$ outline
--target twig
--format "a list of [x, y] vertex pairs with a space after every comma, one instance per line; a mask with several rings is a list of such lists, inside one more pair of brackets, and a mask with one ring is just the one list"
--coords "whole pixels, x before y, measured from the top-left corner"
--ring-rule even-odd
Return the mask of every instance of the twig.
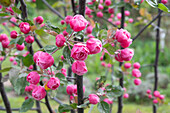
[[42, 0], [42, 1], [51, 11], [57, 15], [62, 19], [64, 19], [64, 18], [58, 11], [51, 7], [51, 4], [50, 6], [46, 0]]
[[150, 25], [159, 17], [161, 16], [159, 15], [161, 15], [163, 11], [160, 11], [156, 17], [154, 17], [152, 21], [151, 21], [139, 31], [139, 33], [132, 39], [133, 41], [137, 39], [144, 30]]
[[[63, 6], [65, 18], [67, 15], [67, 10], [65, 6]], [[66, 4], [64, 0], [60, 0], [65, 4]]]
[[118, 26], [109, 21], [104, 17], [101, 18], [115, 27], [118, 28]]
[[27, 10], [26, 5], [24, 1], [25, 0], [20, 0], [21, 6], [22, 14], [21, 14], [23, 19], [26, 19], [27, 17]]
[[45, 97], [45, 103], [50, 113], [53, 113], [53, 111], [50, 105], [47, 94]]
[[74, 0], [71, 0], [72, 8], [72, 10], [75, 16], [77, 14], [75, 5]]
[[[19, 111], [21, 109], [19, 108], [13, 108], [10, 110], [15, 111]], [[9, 110], [0, 106], [0, 110], [4, 111]], [[32, 108], [29, 110], [37, 110], [37, 108]], [[11, 113], [12, 113], [12, 112], [11, 111]]]

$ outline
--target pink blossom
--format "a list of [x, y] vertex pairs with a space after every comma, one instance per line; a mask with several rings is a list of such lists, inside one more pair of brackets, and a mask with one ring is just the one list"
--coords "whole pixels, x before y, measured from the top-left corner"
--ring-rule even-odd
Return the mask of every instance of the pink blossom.
[[124, 66], [127, 70], [128, 69], [131, 67], [131, 63], [125, 63]]
[[113, 102], [114, 101], [107, 99], [109, 98], [105, 98], [103, 101], [109, 104], [112, 104]]
[[13, 65], [17, 65], [18, 64], [15, 60], [13, 63]]
[[148, 94], [152, 93], [151, 92], [151, 90], [149, 89], [145, 92]]
[[33, 65], [30, 65], [28, 69], [31, 70], [33, 69]]
[[123, 60], [121, 56], [121, 50], [117, 50], [116, 52], [117, 52], [115, 55], [115, 59], [119, 62], [123, 62]]
[[34, 41], [34, 37], [29, 35], [25, 38], [25, 41], [28, 43], [33, 43]]
[[119, 30], [118, 28], [115, 35], [115, 39], [116, 38], [118, 42], [122, 43], [126, 42], [129, 38], [130, 40], [131, 35], [127, 30], [121, 29]]
[[68, 25], [70, 22], [70, 20], [74, 17], [70, 16], [66, 16], [65, 19], [66, 24]]
[[89, 25], [86, 30], [86, 33], [91, 34], [93, 29], [94, 28], [90, 25]]
[[65, 29], [63, 32], [64, 37], [65, 36], [69, 35], [68, 34], [68, 33]]
[[36, 17], [35, 21], [36, 19], [36, 23], [41, 24], [42, 24], [44, 20], [42, 16], [37, 16], [39, 17]]
[[32, 97], [36, 100], [43, 100], [41, 99], [45, 98], [46, 94], [45, 88], [41, 86], [37, 86], [33, 91], [32, 93]]
[[65, 21], [63, 20], [61, 20], [61, 25], [64, 25], [65, 23]]
[[2, 43], [2, 47], [4, 48], [8, 48], [10, 46], [8, 46], [10, 42], [9, 40], [3, 40]]
[[118, 13], [117, 16], [118, 19], [121, 19], [122, 16], [121, 13]]
[[125, 12], [126, 17], [127, 16], [131, 15], [130, 14], [130, 13], [127, 9]]
[[16, 57], [10, 57], [9, 61], [10, 59], [10, 62], [13, 62], [15, 58]]
[[19, 27], [22, 33], [23, 32], [24, 34], [28, 34], [30, 30], [30, 26], [29, 23], [25, 22], [21, 22], [19, 25]]
[[24, 42], [22, 45], [16, 44], [16, 46], [17, 50], [22, 51], [25, 47]]
[[141, 77], [141, 73], [140, 70], [136, 69], [133, 69], [132, 72], [132, 76], [137, 77], [137, 78]]
[[157, 104], [158, 102], [157, 98], [156, 100], [155, 98], [153, 101], [154, 104]]
[[129, 94], [127, 93], [126, 92], [123, 96], [123, 98], [127, 98], [125, 99], [129, 98]]
[[73, 85], [69, 85], [66, 87], [66, 91], [68, 95], [73, 95], [74, 94], [74, 90], [75, 86]]
[[30, 83], [35, 85], [39, 83], [40, 79], [40, 75], [35, 71], [30, 72], [27, 76], [27, 81]]
[[111, 64], [107, 64], [107, 67], [110, 68], [111, 68], [112, 65]]
[[106, 6], [110, 6], [111, 4], [111, 0], [105, 0], [105, 4]]
[[155, 97], [159, 97], [160, 96], [160, 92], [158, 91], [154, 91], [154, 93], [153, 93]]
[[0, 34], [0, 42], [2, 42], [4, 40], [8, 40], [8, 36], [5, 34]]
[[86, 73], [87, 73], [87, 68], [85, 62], [81, 61], [77, 61], [72, 64], [72, 69], [73, 73], [76, 73], [78, 75], [82, 75]]
[[124, 40], [124, 41], [120, 43], [121, 47], [125, 48], [129, 47], [132, 43], [132, 39], [126, 39], [128, 40]]
[[61, 60], [64, 60], [65, 59], [63, 55], [61, 55]]
[[150, 98], [151, 100], [152, 97], [151, 93], [150, 95], [149, 93], [148, 98]]
[[141, 84], [141, 80], [139, 78], [135, 78], [137, 79], [134, 79], [134, 84], [136, 85], [140, 85]]
[[133, 23], [134, 20], [131, 18], [130, 17], [128, 21], [130, 22], [128, 23]]
[[114, 9], [112, 8], [108, 8], [108, 12], [111, 14], [115, 13], [114, 12]]
[[57, 89], [60, 85], [60, 80], [56, 77], [51, 77], [47, 84], [47, 87], [53, 90]]
[[100, 11], [98, 12], [97, 13], [97, 17], [103, 17], [103, 13]]
[[132, 58], [134, 54], [134, 51], [132, 49], [126, 48], [124, 49], [122, 49], [120, 55], [121, 53], [121, 56], [122, 60], [126, 61], [130, 61]]
[[135, 69], [139, 69], [140, 67], [140, 63], [137, 62], [133, 64], [133, 66]]
[[17, 37], [17, 32], [15, 31], [11, 31], [10, 33], [10, 37], [14, 39], [18, 38]]
[[86, 43], [86, 45], [89, 50], [90, 54], [96, 54], [100, 52], [101, 52], [102, 48], [102, 44], [100, 40], [95, 38], [90, 38], [92, 39], [88, 39]]
[[71, 57], [76, 60], [81, 61], [82, 61], [86, 60], [89, 53], [89, 49], [83, 44], [79, 43], [76, 44], [75, 43], [71, 51]]
[[162, 100], [165, 98], [164, 95], [160, 95], [159, 98]]
[[96, 95], [94, 94], [90, 94], [89, 96], [89, 100], [90, 104], [94, 104], [94, 105], [98, 103], [100, 100], [100, 98]]
[[99, 10], [103, 10], [104, 9], [103, 5], [99, 4], [98, 6]]
[[0, 61], [3, 61], [4, 59], [4, 57], [2, 55], [0, 58]]
[[168, 1], [169, 0], [161, 0], [161, 3], [166, 4]]
[[65, 37], [61, 34], [60, 34], [56, 36], [56, 45], [57, 47], [61, 47], [65, 45], [64, 44], [66, 41]]

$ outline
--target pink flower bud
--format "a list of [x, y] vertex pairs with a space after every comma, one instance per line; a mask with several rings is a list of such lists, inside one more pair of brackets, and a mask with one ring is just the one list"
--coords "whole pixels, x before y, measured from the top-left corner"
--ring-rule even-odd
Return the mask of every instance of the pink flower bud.
[[129, 23], [133, 23], [134, 20], [131, 18], [127, 21], [129, 21]]
[[22, 45], [16, 44], [16, 46], [17, 50], [22, 51], [25, 47], [24, 42]]
[[117, 16], [118, 19], [121, 19], [122, 16], [121, 13], [118, 13]]
[[72, 69], [73, 73], [76, 73], [78, 75], [82, 75], [86, 73], [87, 73], [87, 69], [86, 65], [84, 61], [77, 61], [72, 64]]
[[10, 57], [9, 61], [10, 59], [10, 62], [13, 62], [15, 58], [16, 57]]
[[101, 52], [102, 48], [102, 44], [100, 40], [95, 38], [90, 38], [92, 39], [88, 39], [86, 43], [86, 45], [90, 52], [90, 54], [96, 54], [100, 52]]
[[124, 92], [126, 92], [126, 88], [125, 87], [123, 88]]
[[122, 43], [126, 42], [129, 38], [130, 40], [131, 35], [127, 30], [121, 29], [119, 30], [118, 28], [115, 35], [115, 37], [118, 42]]
[[111, 14], [115, 13], [114, 12], [114, 9], [112, 8], [108, 8], [108, 12]]
[[74, 90], [75, 86], [73, 85], [68, 85], [66, 89], [66, 91], [68, 95], [73, 95], [74, 94]]
[[8, 40], [8, 36], [5, 34], [0, 34], [0, 42], [2, 42], [4, 40]]
[[17, 32], [15, 31], [11, 31], [10, 36], [11, 38], [16, 39], [17, 37]]
[[60, 80], [56, 77], [51, 77], [47, 84], [47, 87], [53, 90], [57, 89], [60, 85]]
[[13, 63], [13, 65], [17, 65], [18, 64], [15, 60]]
[[74, 17], [70, 16], [66, 16], [65, 19], [66, 24], [68, 25], [70, 22], [70, 20]]
[[62, 72], [66, 72], [68, 70], [66, 68], [62, 68], [61, 71]]
[[24, 55], [23, 53], [23, 57], [25, 57], [29, 54], [28, 50]]
[[114, 14], [111, 14], [110, 18], [113, 18], [114, 16]]
[[87, 15], [90, 15], [92, 10], [91, 9], [87, 7], [85, 11], [86, 16]]
[[26, 86], [25, 89], [26, 92], [30, 92], [34, 89], [32, 85], [28, 85], [30, 86]]
[[72, 96], [70, 96], [70, 101], [74, 100], [74, 97]]
[[159, 98], [162, 100], [165, 98], [164, 95], [160, 95]]
[[127, 23], [124, 23], [124, 27], [127, 27]]
[[109, 104], [112, 104], [114, 102], [112, 101], [107, 98], [106, 97], [103, 101]]
[[61, 55], [61, 60], [64, 60], [65, 59], [63, 55]]
[[86, 30], [86, 33], [91, 34], [93, 29], [93, 27], [89, 25]]
[[93, 18], [93, 15], [88, 15], [89, 18]]
[[7, 7], [6, 10], [8, 12], [12, 15], [14, 15], [14, 12], [12, 8], [11, 7]]
[[103, 56], [101, 56], [100, 59], [100, 61], [103, 61]]
[[131, 67], [131, 63], [125, 63], [124, 66], [127, 70], [128, 69]]
[[71, 29], [72, 29], [76, 32], [81, 31], [85, 29], [88, 23], [88, 21], [81, 15], [78, 14], [74, 16], [70, 21], [70, 25]]
[[66, 78], [67, 74], [66, 72], [65, 72], [61, 72]]
[[64, 19], [63, 21], [62, 19], [60, 23], [62, 24], [60, 25], [62, 25], [66, 24], [65, 23]]
[[157, 104], [158, 102], [157, 98], [156, 100], [155, 98], [153, 101], [154, 104]]
[[161, 0], [161, 3], [166, 4], [168, 1], [169, 0]]
[[26, 96], [25, 99], [26, 100], [30, 97]]
[[103, 13], [100, 11], [98, 12], [97, 13], [97, 17], [103, 17]]
[[29, 35], [25, 38], [25, 41], [28, 43], [33, 43], [34, 41], [34, 37]]
[[107, 64], [107, 67], [110, 68], [111, 68], [112, 65], [111, 64]]
[[61, 34], [60, 34], [56, 36], [56, 45], [57, 47], [61, 47], [65, 45], [64, 44], [66, 41], [65, 37]]
[[36, 23], [41, 24], [42, 24], [44, 20], [42, 16], [38, 16], [37, 18], [36, 16]]
[[103, 0], [100, 0], [101, 5], [103, 2]]
[[89, 100], [90, 104], [94, 104], [94, 105], [98, 103], [99, 103], [100, 99], [97, 95], [93, 94], [90, 94], [89, 96]]
[[140, 70], [136, 69], [133, 69], [132, 72], [132, 76], [137, 77], [137, 78], [141, 77], [141, 73]]
[[149, 93], [148, 98], [151, 99], [152, 97], [151, 93], [150, 95]]
[[2, 9], [2, 5], [0, 5], [0, 9]]
[[135, 86], [136, 85], [140, 85], [141, 84], [141, 80], [138, 78], [137, 77], [134, 81]]
[[31, 70], [33, 69], [33, 65], [30, 65], [28, 69]]
[[115, 54], [115, 60], [117, 60], [119, 62], [123, 62], [123, 60], [121, 56], [121, 50], [117, 50], [117, 52], [116, 50], [117, 54]]
[[125, 48], [129, 47], [132, 43], [132, 39], [127, 39], [129, 40], [126, 40], [120, 43], [121, 47]]
[[38, 84], [40, 80], [40, 75], [35, 71], [30, 72], [27, 76], [27, 80], [30, 84], [34, 84], [34, 85]]
[[96, 81], [100, 79], [99, 77], [96, 77]]
[[68, 34], [68, 33], [65, 29], [63, 32], [64, 37], [65, 36], [69, 35]]
[[37, 0], [33, 0], [31, 1], [35, 3], [36, 1]]
[[121, 58], [125, 61], [130, 61], [132, 58], [134, 54], [134, 51], [132, 49], [126, 48], [124, 49], [122, 49], [121, 52]]
[[125, 11], [125, 15], [128, 16], [130, 15], [130, 12], [129, 11]]
[[123, 96], [123, 98], [127, 98], [125, 99], [129, 98], [129, 94], [127, 93], [126, 92]]
[[103, 10], [104, 9], [103, 5], [99, 4], [98, 6], [99, 10]]
[[25, 22], [21, 22], [19, 25], [19, 27], [22, 33], [23, 32], [24, 34], [28, 34], [30, 30], [30, 26], [29, 23]]
[[7, 25], [7, 22], [3, 22], [2, 25], [5, 26]]
[[47, 68], [52, 66], [54, 62], [54, 58], [49, 54], [45, 52], [41, 52], [39, 51], [35, 53], [34, 56], [34, 62], [42, 69], [47, 69]]
[[139, 69], [140, 67], [140, 63], [137, 62], [133, 64], [133, 66], [135, 69]]
[[45, 98], [46, 94], [45, 88], [41, 86], [37, 86], [33, 91], [32, 93], [32, 97], [36, 100], [43, 100], [41, 99]]
[[155, 97], [159, 97], [160, 96], [160, 92], [158, 91], [154, 91], [154, 93], [153, 93]]
[[106, 63], [105, 62], [101, 62], [101, 65], [105, 67], [106, 67]]
[[86, 60], [89, 53], [89, 49], [83, 44], [79, 43], [76, 44], [75, 43], [71, 51], [71, 57], [76, 60], [81, 61], [82, 61]]
[[9, 40], [3, 40], [2, 43], [2, 47], [4, 48], [8, 48], [10, 46], [8, 46], [10, 42]]
[[149, 89], [145, 92], [148, 94], [152, 93], [151, 92], [151, 90]]
[[113, 21], [112, 18], [108, 18], [108, 21], [111, 22]]
[[45, 23], [44, 23], [40, 25], [40, 27], [44, 27], [45, 25]]
[[111, 4], [111, 0], [105, 0], [105, 4], [106, 6], [110, 6]]
[[117, 25], [120, 25], [122, 23], [119, 21], [115, 21], [116, 26]]
[[0, 61], [3, 61], [4, 59], [4, 57], [2, 55], [0, 58]]
[[91, 34], [90, 35], [89, 33], [88, 38], [96, 38]]

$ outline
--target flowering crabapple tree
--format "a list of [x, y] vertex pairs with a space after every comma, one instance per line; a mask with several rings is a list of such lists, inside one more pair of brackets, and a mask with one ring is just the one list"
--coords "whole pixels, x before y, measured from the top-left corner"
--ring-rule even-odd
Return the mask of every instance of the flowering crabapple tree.
[[[8, 78], [12, 84], [16, 93], [19, 94], [26, 94], [25, 100], [20, 109], [20, 112], [25, 112], [32, 108], [35, 100], [37, 108], [37, 112], [41, 113], [40, 102], [46, 105], [50, 113], [54, 113], [54, 108], [51, 107], [48, 98], [51, 97], [51, 93], [55, 91], [60, 87], [66, 87], [66, 92], [69, 96], [69, 100], [70, 104], [65, 104], [56, 98], [51, 98], [59, 103], [58, 111], [61, 113], [70, 111], [73, 112], [83, 113], [85, 108], [87, 108], [91, 105], [97, 105], [99, 112], [104, 113], [112, 112], [112, 104], [116, 99], [118, 102], [118, 113], [122, 113], [123, 105], [123, 98], [126, 99], [130, 96], [127, 92], [124, 86], [124, 75], [129, 71], [131, 74], [134, 85], [138, 86], [142, 82], [140, 78], [142, 75], [140, 71], [140, 63], [131, 61], [135, 54], [134, 49], [130, 48], [130, 46], [135, 39], [154, 21], [161, 18], [160, 15], [163, 11], [168, 12], [168, 8], [162, 4], [166, 4], [166, 0], [158, 2], [146, 1], [153, 7], [159, 8], [158, 16], [155, 18], [140, 31], [136, 37], [132, 38], [131, 33], [124, 28], [129, 24], [133, 23], [134, 19], [130, 18], [130, 11], [125, 10], [126, 5], [132, 7], [139, 6], [144, 1], [130, 2], [125, 0], [125, 1], [114, 2], [110, 0], [94, 0], [90, 1], [80, 0], [78, 2], [71, 0], [74, 16], [70, 15], [64, 17], [56, 10], [50, 6], [46, 0], [42, 0], [43, 3], [58, 16], [62, 19], [60, 23], [62, 27], [58, 27], [49, 22], [44, 23], [44, 19], [40, 14], [32, 20], [29, 19], [27, 11], [27, 4], [30, 1], [18, 0], [0, 0], [0, 14], [1, 18], [8, 21], [11, 27], [16, 27], [17, 30], [10, 31], [10, 38], [4, 33], [0, 34], [0, 45], [1, 57], [1, 65], [8, 56], [12, 66], [8, 68], [1, 69], [0, 79], [5, 81], [2, 77], [2, 72], [8, 71]], [[115, 74], [118, 75], [119, 85], [114, 85], [112, 80], [112, 84], [105, 84], [108, 76], [101, 76], [100, 78], [96, 78], [94, 91], [86, 97], [84, 95], [86, 88], [83, 84], [83, 78], [84, 74], [88, 74], [88, 71], [86, 63], [86, 59], [91, 55], [99, 54], [102, 53], [100, 58], [102, 66], [109, 68], [114, 66], [115, 62], [119, 62], [119, 67]], [[155, 82], [155, 86], [152, 97], [150, 88], [146, 92], [149, 98], [153, 100], [154, 105], [154, 113], [156, 113], [156, 106], [158, 102], [157, 98], [164, 99], [164, 95], [160, 95], [159, 91], [157, 91], [157, 82]], [[3, 83], [1, 81], [1, 92], [3, 100], [5, 104], [5, 108], [8, 113], [12, 113], [12, 110], [4, 89]], [[41, 37], [46, 37], [50, 35], [56, 39], [53, 45], [49, 45], [43, 46], [37, 36]], [[96, 17], [105, 21], [113, 27], [107, 26], [107, 30], [103, 28], [101, 23], [94, 22]], [[58, 62], [55, 61], [53, 56], [58, 50], [62, 50], [61, 60]], [[157, 65], [159, 53], [157, 52], [155, 64], [155, 76], [157, 79]], [[36, 43], [40, 49], [36, 52], [32, 43]], [[159, 48], [159, 41], [157, 41], [157, 51]], [[115, 9], [120, 9], [121, 12], [115, 12]], [[159, 30], [156, 32], [158, 33], [157, 37], [159, 38]], [[7, 22], [4, 22], [3, 25], [6, 26]], [[76, 75], [72, 76], [71, 72], [72, 72]], [[64, 67], [69, 66], [68, 70]], [[36, 2], [36, 0], [32, 0], [32, 2]]]

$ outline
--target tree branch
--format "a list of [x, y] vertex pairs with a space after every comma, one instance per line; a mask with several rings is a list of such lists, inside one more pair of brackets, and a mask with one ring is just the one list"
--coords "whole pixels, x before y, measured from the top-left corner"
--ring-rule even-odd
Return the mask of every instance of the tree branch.
[[72, 8], [72, 10], [75, 16], [77, 14], [75, 5], [74, 0], [71, 0]]
[[150, 25], [159, 17], [161, 16], [159, 15], [161, 15], [163, 11], [160, 11], [156, 17], [154, 17], [152, 21], [151, 21], [139, 31], [139, 33], [132, 39], [133, 41], [137, 39], [144, 30]]
[[21, 14], [23, 19], [26, 19], [27, 17], [27, 7], [24, 1], [25, 0], [20, 0], [21, 6], [21, 8], [22, 14]]
[[42, 1], [51, 11], [57, 15], [62, 19], [64, 19], [64, 18], [58, 11], [51, 7], [51, 4], [50, 6], [46, 0], [42, 0]]
[[101, 18], [115, 27], [118, 28], [118, 26], [109, 21], [104, 17]]

